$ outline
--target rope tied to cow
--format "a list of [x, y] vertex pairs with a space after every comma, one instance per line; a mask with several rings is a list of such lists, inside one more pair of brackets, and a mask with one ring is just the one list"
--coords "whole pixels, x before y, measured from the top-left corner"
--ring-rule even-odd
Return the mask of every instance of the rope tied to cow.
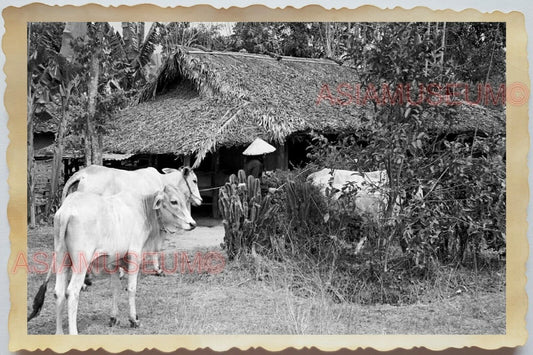
[[[199, 189], [199, 192], [202, 192], [216, 190], [221, 188], [225, 186], [225, 185], [226, 184], [218, 186], [209, 188], [201, 189]], [[295, 176], [295, 178], [312, 169], [308, 168], [305, 168]], [[271, 188], [268, 190], [272, 189], [272, 191], [275, 191], [280, 189], [284, 187], [287, 183], [287, 181], [276, 188]]]
[[209, 191], [210, 191], [214, 190], [219, 189], [225, 185], [220, 185], [222, 186], [218, 186], [210, 188], [203, 189], [199, 189], [200, 192]]

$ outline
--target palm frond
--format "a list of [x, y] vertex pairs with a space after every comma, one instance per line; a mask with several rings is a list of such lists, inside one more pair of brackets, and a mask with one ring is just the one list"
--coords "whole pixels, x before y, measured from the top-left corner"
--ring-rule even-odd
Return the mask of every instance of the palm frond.
[[158, 36], [157, 31], [158, 23], [154, 22], [151, 26], [149, 31], [145, 39], [139, 48], [136, 58], [132, 61], [133, 67], [138, 70], [142, 69], [145, 65], [149, 63], [152, 55], [153, 54], [158, 40]]
[[205, 137], [205, 141], [202, 145], [196, 156], [196, 159], [192, 167], [193, 168], [197, 168], [205, 157], [207, 153], [216, 148], [218, 138], [224, 136], [227, 131], [234, 125], [238, 122], [238, 118], [241, 113], [243, 108], [249, 104], [248, 102], [245, 102], [238, 107], [229, 109], [224, 116], [223, 119], [230, 114], [234, 112], [229, 118], [225, 119], [224, 123], [214, 132], [209, 136]]

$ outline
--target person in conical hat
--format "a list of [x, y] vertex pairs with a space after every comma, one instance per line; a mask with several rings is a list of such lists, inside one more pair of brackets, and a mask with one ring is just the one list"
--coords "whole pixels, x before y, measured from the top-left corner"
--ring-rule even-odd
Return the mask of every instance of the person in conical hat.
[[244, 169], [246, 176], [252, 175], [256, 178], [257, 178], [261, 179], [264, 166], [263, 162], [264, 160], [264, 156], [255, 155], [253, 156], [246, 156], [245, 161], [245, 165]]
[[265, 155], [272, 152], [277, 149], [271, 145], [260, 138], [256, 138], [247, 148], [243, 153], [246, 157], [244, 171], [247, 176], [251, 175], [257, 178], [261, 178], [264, 166], [263, 164]]

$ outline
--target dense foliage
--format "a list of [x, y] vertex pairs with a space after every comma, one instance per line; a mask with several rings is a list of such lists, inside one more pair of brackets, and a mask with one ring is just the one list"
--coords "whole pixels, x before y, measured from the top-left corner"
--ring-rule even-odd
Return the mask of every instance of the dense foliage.
[[[452, 133], [457, 119], [452, 105], [433, 105], [427, 101], [417, 105], [386, 105], [376, 108], [376, 121], [360, 127], [354, 134], [367, 144], [363, 147], [354, 144], [350, 154], [358, 157], [358, 169], [363, 171], [387, 169], [391, 183], [391, 189], [398, 195], [410, 197], [420, 190], [421, 198], [408, 198], [399, 222], [403, 229], [398, 234], [415, 265], [423, 269], [430, 268], [437, 256], [446, 259], [462, 259], [467, 245], [478, 251], [482, 241], [490, 240], [490, 245], [500, 247], [504, 244], [505, 226], [505, 133], [489, 135], [485, 132], [475, 132]], [[462, 25], [473, 38], [478, 37], [478, 41], [471, 44], [470, 60], [475, 59], [482, 50], [491, 61], [484, 66], [478, 63], [476, 75], [472, 72], [467, 76], [461, 68], [466, 60], [461, 48], [448, 51], [441, 43], [446, 43], [446, 33], [457, 31], [456, 24], [450, 24], [447, 31], [444, 25], [432, 29], [422, 24], [407, 26], [400, 24], [385, 24], [379, 31], [379, 38], [374, 37], [364, 59], [354, 59], [367, 67], [367, 72], [361, 74], [364, 81], [385, 81], [393, 85], [412, 80], [417, 84], [442, 83], [471, 80], [488, 80], [491, 76], [491, 70], [501, 75], [505, 70], [500, 24], [491, 24], [481, 27]], [[450, 124], [447, 129], [437, 131], [421, 117], [428, 112], [430, 116], [443, 115]], [[359, 48], [369, 47], [368, 41], [359, 41]], [[487, 41], [491, 35], [493, 41]]]
[[[227, 50], [245, 50], [252, 53], [263, 53], [268, 52], [280, 55], [330, 58], [357, 68], [363, 73], [367, 73], [378, 84], [381, 77], [393, 76], [400, 82], [408, 83], [423, 76], [437, 82], [450, 82], [457, 80], [475, 83], [480, 82], [488, 82], [501, 83], [505, 81], [505, 23], [463, 23], [459, 22], [441, 23], [390, 23], [310, 22], [306, 23], [262, 22], [237, 22], [233, 29], [233, 34], [224, 41]], [[402, 63], [410, 60], [413, 71], [403, 71]], [[405, 45], [409, 46], [413, 56], [405, 56]]]
[[[443, 265], [470, 265], [476, 269], [483, 264], [481, 255], [495, 254], [505, 255], [505, 132], [486, 132], [476, 129], [464, 131], [457, 130], [458, 118], [455, 106], [447, 104], [435, 105], [428, 101], [417, 103], [404, 101], [373, 106], [375, 115], [364, 120], [357, 129], [337, 136], [314, 134], [314, 144], [308, 154], [311, 162], [306, 171], [278, 172], [264, 179], [265, 187], [277, 188], [272, 200], [280, 209], [256, 240], [262, 247], [257, 249], [283, 260], [296, 260], [302, 268], [312, 267], [323, 270], [323, 275], [330, 275], [328, 283], [338, 299], [357, 299], [363, 302], [408, 302], [417, 300], [406, 294], [405, 280], [434, 279]], [[496, 86], [505, 79], [504, 31], [501, 24], [417, 24], [389, 23], [385, 24], [358, 24], [359, 35], [351, 38], [351, 49], [347, 55], [359, 72], [362, 84], [376, 84], [378, 94], [381, 98], [380, 84], [386, 82], [393, 88], [400, 84], [428, 87], [431, 83], [482, 82]], [[352, 207], [349, 195], [342, 204], [325, 199], [304, 180], [310, 171], [324, 167], [360, 171], [386, 170], [389, 178], [390, 201], [401, 198], [401, 209], [393, 226], [362, 218]], [[446, 124], [437, 128], [429, 117], [444, 117]], [[459, 30], [466, 30], [471, 35], [460, 42], [456, 37]], [[454, 47], [445, 45], [450, 38], [460, 43]], [[489, 109], [502, 111], [505, 107], [501, 104]]]

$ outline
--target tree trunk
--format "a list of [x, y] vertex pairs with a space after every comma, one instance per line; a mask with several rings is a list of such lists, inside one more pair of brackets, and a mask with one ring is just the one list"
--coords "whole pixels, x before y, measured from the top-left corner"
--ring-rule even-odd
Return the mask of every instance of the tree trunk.
[[[428, 65], [429, 61], [426, 57], [425, 62], [424, 76], [427, 77], [428, 75]], [[431, 22], [428, 22], [428, 25], [426, 33], [427, 33], [428, 37], [429, 38], [431, 34]]]
[[[93, 164], [93, 145], [92, 143], [94, 135], [94, 130], [93, 119], [89, 113], [86, 117], [85, 132], [84, 140], [85, 150], [85, 166], [89, 166]], [[89, 97], [89, 104], [88, 102], [89, 108], [91, 104]]]
[[326, 22], [325, 24], [324, 22], [325, 28], [325, 46], [326, 56], [327, 58], [331, 58], [333, 57], [332, 52], [332, 43], [330, 23]]
[[[29, 221], [30, 228], [34, 228], [36, 220], [35, 215], [35, 205], [34, 182], [34, 153], [33, 130], [33, 116], [34, 112], [33, 107], [33, 101], [34, 99], [32, 89], [32, 70], [28, 70], [27, 75], [27, 152], [27, 202]], [[28, 56], [30, 53], [31, 23], [28, 24]]]
[[93, 140], [93, 144], [96, 143], [95, 147], [94, 148], [94, 164], [103, 165], [103, 154], [102, 149], [103, 151], [102, 142], [102, 133], [98, 130], [96, 134], [96, 139]]
[[35, 205], [34, 182], [34, 155], [33, 132], [33, 119], [32, 98], [30, 93], [28, 93], [28, 111], [27, 134], [27, 195], [28, 211], [30, 227], [33, 228], [35, 227], [36, 218], [35, 213]]
[[27, 107], [28, 116], [27, 127], [27, 197], [28, 211], [30, 227], [34, 229], [36, 220], [35, 211], [34, 177], [34, 153], [33, 130], [33, 114], [34, 116], [33, 103], [34, 98], [31, 89], [31, 73], [28, 73], [28, 98]]
[[485, 88], [488, 83], [492, 66], [493, 59], [496, 43], [496, 37], [499, 30], [499, 25], [498, 23], [496, 31], [497, 29], [497, 31], [494, 37], [494, 39], [491, 54], [490, 58], [489, 65], [486, 76], [485, 81]]
[[446, 45], [446, 22], [443, 22], [442, 33], [442, 38], [441, 47], [442, 49], [440, 61], [441, 70], [443, 73], [444, 69], [444, 60]]
[[46, 212], [47, 216], [52, 212], [52, 208], [58, 201], [58, 195], [61, 175], [64, 146], [64, 141], [68, 118], [68, 112], [67, 114], [69, 98], [67, 93], [66, 97], [62, 98], [61, 115], [56, 138], [55, 143], [50, 186], [50, 194], [47, 205]]
[[[85, 142], [86, 162], [86, 166], [94, 164], [102, 165], [102, 156], [101, 147], [99, 144], [100, 140], [97, 135], [96, 122], [96, 110], [98, 87], [98, 82], [100, 70], [99, 65], [99, 61], [101, 49], [101, 46], [96, 46], [92, 56], [90, 70], [90, 77], [88, 85], [88, 113], [86, 123]], [[102, 32], [101, 24], [97, 23], [94, 25], [97, 26], [96, 36], [101, 38]]]

